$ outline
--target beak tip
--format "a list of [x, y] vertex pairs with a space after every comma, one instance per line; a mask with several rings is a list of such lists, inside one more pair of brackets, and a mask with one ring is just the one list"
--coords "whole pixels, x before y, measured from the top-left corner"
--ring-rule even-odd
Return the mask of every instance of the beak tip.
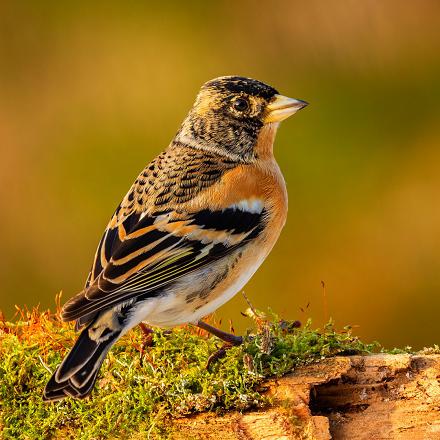
[[298, 102], [298, 108], [299, 110], [304, 108], [309, 105], [309, 102], [302, 100], [297, 100]]

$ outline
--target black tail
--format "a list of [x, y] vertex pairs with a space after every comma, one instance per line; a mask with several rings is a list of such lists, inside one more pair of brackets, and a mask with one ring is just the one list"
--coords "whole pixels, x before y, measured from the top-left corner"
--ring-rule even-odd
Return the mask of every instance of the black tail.
[[81, 399], [84, 398], [91, 392], [101, 365], [108, 351], [120, 336], [120, 331], [112, 332], [105, 340], [95, 341], [89, 337], [89, 325], [80, 335], [74, 346], [52, 376], [45, 388], [43, 396], [43, 401], [53, 401], [60, 400], [68, 396]]

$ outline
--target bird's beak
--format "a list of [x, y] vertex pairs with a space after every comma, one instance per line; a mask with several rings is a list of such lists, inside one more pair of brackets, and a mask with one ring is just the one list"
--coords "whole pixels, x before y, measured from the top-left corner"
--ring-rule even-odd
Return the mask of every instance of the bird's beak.
[[264, 121], [265, 123], [276, 122], [280, 122], [292, 115], [301, 109], [308, 105], [308, 103], [304, 101], [290, 98], [282, 95], [276, 94], [272, 102], [266, 106], [267, 113]]

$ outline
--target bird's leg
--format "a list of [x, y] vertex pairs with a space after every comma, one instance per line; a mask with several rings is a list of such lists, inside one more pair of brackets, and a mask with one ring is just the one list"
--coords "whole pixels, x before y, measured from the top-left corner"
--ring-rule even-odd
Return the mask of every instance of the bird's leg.
[[146, 352], [146, 348], [152, 346], [153, 344], [153, 338], [154, 330], [149, 327], [145, 324], [141, 322], [139, 326], [143, 334], [143, 342], [140, 351], [140, 364], [143, 365], [144, 353]]
[[145, 350], [147, 347], [151, 347], [153, 344], [153, 336], [154, 330], [149, 327], [145, 324], [141, 322], [139, 325], [143, 334], [143, 341], [140, 352], [140, 358], [142, 362], [142, 360]]
[[154, 332], [155, 331], [142, 322], [139, 325], [143, 334], [146, 344], [146, 346], [150, 346], [152, 341], [152, 336]]
[[213, 364], [226, 355], [227, 350], [234, 346], [242, 345], [243, 341], [243, 337], [234, 335], [230, 333], [225, 332], [210, 325], [200, 320], [197, 324], [198, 327], [203, 329], [216, 336], [225, 342], [220, 348], [209, 357], [207, 363], [206, 368], [209, 370], [212, 364]]
[[225, 332], [210, 325], [200, 320], [195, 324], [200, 328], [216, 336], [227, 343], [233, 346], [237, 346], [243, 344], [243, 337], [234, 335], [230, 333]]

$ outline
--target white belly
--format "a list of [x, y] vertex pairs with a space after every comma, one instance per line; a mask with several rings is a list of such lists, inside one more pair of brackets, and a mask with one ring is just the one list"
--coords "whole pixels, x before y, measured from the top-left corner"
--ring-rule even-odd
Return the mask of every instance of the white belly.
[[162, 296], [145, 300], [137, 305], [130, 320], [130, 328], [143, 321], [153, 326], [164, 327], [171, 327], [188, 323], [196, 323], [202, 318], [212, 313], [229, 300], [238, 292], [242, 289], [265, 259], [266, 255], [262, 254], [259, 258], [253, 259], [253, 263], [242, 269], [240, 275], [235, 279], [233, 283], [221, 283], [215, 288], [221, 290], [214, 298], [207, 297], [205, 302], [196, 309], [192, 303], [188, 303], [187, 298], [188, 294], [192, 292], [196, 293], [200, 286], [206, 285], [207, 281], [212, 276], [222, 271], [222, 265], [224, 268], [226, 263], [221, 260], [214, 265], [192, 273], [184, 277], [172, 286], [168, 293]]

